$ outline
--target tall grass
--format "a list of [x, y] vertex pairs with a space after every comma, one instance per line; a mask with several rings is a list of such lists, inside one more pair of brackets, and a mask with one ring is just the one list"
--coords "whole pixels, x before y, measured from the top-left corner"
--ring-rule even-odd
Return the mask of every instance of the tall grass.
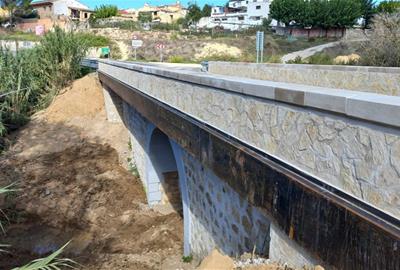
[[46, 34], [41, 41], [40, 45], [33, 49], [13, 52], [0, 48], [0, 151], [4, 146], [4, 135], [26, 123], [30, 115], [49, 104], [58, 91], [80, 75], [80, 62], [85, 55], [89, 44], [82, 37], [70, 32], [65, 32], [58, 27], [52, 32]]

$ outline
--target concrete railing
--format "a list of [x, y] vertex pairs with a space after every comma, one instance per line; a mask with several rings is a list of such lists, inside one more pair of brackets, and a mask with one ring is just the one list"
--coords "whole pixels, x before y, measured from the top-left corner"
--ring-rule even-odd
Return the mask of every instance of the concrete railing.
[[219, 62], [209, 62], [209, 72], [215, 74], [244, 77], [249, 78], [279, 82], [294, 83], [331, 88], [351, 90], [396, 96], [400, 96], [400, 68], [371, 67], [353, 66], [343, 66], [337, 65], [333, 66], [323, 65], [307, 65], [285, 64], [265, 64], [243, 63]]
[[[239, 94], [260, 98], [282, 102], [299, 106], [311, 108], [344, 115], [351, 117], [396, 127], [400, 127], [400, 97], [396, 97], [377, 94], [324, 87], [318, 87], [307, 85], [253, 79], [241, 77], [237, 77], [206, 73], [182, 69], [176, 70], [169, 68], [163, 68], [162, 65], [154, 66], [108, 60], [100, 61], [100, 65], [105, 64], [164, 77], [198, 85], [208, 86]], [[211, 72], [213, 69], [211, 63], [210, 65]]]

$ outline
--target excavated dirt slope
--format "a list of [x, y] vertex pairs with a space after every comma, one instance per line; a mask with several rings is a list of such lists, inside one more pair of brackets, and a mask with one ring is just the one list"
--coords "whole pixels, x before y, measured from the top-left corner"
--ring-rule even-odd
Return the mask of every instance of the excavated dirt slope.
[[0, 158], [0, 187], [12, 183], [18, 183], [19, 191], [1, 200], [0, 204], [9, 219], [6, 225], [6, 232], [0, 242], [10, 244], [9, 253], [0, 253], [0, 269], [9, 269], [45, 255], [72, 239], [63, 256], [73, 259], [83, 265], [82, 269], [189, 269], [193, 266], [181, 263], [183, 228], [181, 217], [177, 213], [161, 214], [146, 207], [145, 194], [140, 181], [124, 168], [128, 146], [128, 135], [122, 124], [111, 124], [106, 121], [100, 84], [94, 75], [89, 75], [75, 82], [71, 88], [66, 89], [58, 96], [50, 107], [34, 116], [32, 121], [22, 130], [13, 135], [15, 142], [11, 149]]

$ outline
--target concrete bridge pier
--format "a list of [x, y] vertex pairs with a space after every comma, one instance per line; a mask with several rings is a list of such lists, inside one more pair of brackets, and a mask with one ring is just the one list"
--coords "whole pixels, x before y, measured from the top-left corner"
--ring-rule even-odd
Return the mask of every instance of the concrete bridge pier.
[[200, 259], [206, 256], [215, 246], [230, 256], [237, 256], [247, 252], [252, 252], [255, 246], [256, 253], [266, 256], [275, 261], [287, 262], [292, 265], [301, 267], [305, 265], [316, 264], [320, 263], [293, 241], [276, 225], [271, 222], [271, 218], [262, 210], [253, 206], [224, 181], [219, 178], [213, 171], [205, 166], [195, 157], [189, 153], [179, 144], [167, 136], [160, 128], [143, 116], [134, 108], [104, 86], [104, 97], [108, 120], [114, 122], [122, 120], [130, 133], [132, 148], [132, 154], [144, 187], [149, 205], [171, 204], [183, 216], [184, 228], [184, 252], [186, 256], [191, 254]]

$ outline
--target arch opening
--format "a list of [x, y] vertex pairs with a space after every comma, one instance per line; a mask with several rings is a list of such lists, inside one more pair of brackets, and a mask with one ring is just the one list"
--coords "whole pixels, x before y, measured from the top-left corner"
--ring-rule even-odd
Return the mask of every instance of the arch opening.
[[181, 192], [180, 188], [178, 167], [170, 141], [167, 135], [163, 133], [160, 129], [156, 128], [151, 135], [149, 147], [149, 160], [151, 164], [149, 164], [147, 181], [148, 189], [148, 195], [149, 203], [152, 205], [158, 204], [166, 207], [170, 207], [183, 217], [183, 210]]

